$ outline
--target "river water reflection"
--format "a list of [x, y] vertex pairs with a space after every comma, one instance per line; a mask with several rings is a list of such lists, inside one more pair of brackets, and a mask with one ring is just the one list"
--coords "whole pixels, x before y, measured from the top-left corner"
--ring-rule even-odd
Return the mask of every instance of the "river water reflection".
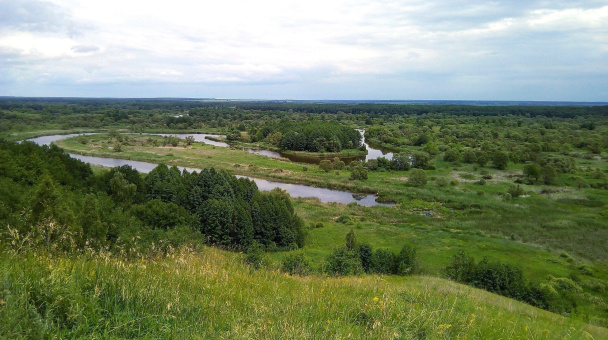
[[[346, 204], [353, 202], [368, 207], [380, 205], [385, 206], [392, 206], [392, 203], [384, 203], [376, 202], [376, 197], [372, 195], [361, 196], [344, 191], [334, 190], [303, 185], [283, 183], [243, 176], [236, 176], [249, 178], [255, 182], [260, 190], [268, 191], [278, 187], [284, 190], [292, 197], [312, 197], [317, 198], [324, 203], [334, 202]], [[113, 158], [107, 158], [69, 154], [74, 158], [90, 164], [112, 167], [128, 165], [143, 173], [149, 173], [158, 165], [154, 163]], [[48, 145], [53, 142], [61, 139], [73, 137], [84, 134], [72, 134], [68, 135], [56, 135], [33, 138], [29, 140], [41, 145]], [[177, 167], [181, 170], [194, 171], [200, 171], [200, 169], [181, 167]], [[191, 135], [190, 134], [185, 134], [184, 138]], [[207, 140], [202, 141], [207, 143]]]

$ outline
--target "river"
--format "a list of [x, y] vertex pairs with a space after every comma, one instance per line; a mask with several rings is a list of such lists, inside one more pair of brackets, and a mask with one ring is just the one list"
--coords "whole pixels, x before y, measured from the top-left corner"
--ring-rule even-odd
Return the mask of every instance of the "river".
[[[374, 206], [392, 206], [392, 203], [383, 203], [377, 202], [375, 195], [359, 195], [344, 191], [334, 190], [303, 185], [276, 182], [255, 178], [243, 176], [236, 176], [249, 178], [255, 182], [260, 190], [268, 191], [278, 187], [286, 191], [292, 197], [313, 197], [317, 198], [324, 203], [335, 202], [345, 204], [355, 202], [360, 205], [369, 207]], [[140, 172], [144, 173], [148, 173], [154, 169], [158, 164], [153, 163], [113, 158], [107, 158], [69, 154], [74, 158], [90, 164], [108, 167], [113, 167], [125, 165], [129, 165]], [[58, 135], [46, 136], [28, 139], [40, 145], [48, 145], [57, 140], [78, 136], [84, 134], [69, 134], [67, 135]], [[165, 134], [180, 137], [193, 136], [198, 142], [214, 142], [207, 139], [201, 134]], [[177, 167], [181, 170], [197, 171], [201, 169]]]

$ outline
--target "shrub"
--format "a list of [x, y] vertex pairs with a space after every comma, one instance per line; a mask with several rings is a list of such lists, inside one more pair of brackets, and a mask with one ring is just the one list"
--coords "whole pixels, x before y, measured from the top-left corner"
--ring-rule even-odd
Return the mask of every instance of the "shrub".
[[534, 306], [559, 313], [567, 313], [576, 307], [574, 295], [582, 290], [579, 286], [570, 279], [549, 277], [548, 282], [540, 284], [527, 282], [524, 278], [520, 268], [507, 264], [496, 262], [490, 262], [486, 257], [478, 263], [470, 256], [461, 251], [453, 257], [452, 261], [445, 269], [446, 276], [453, 280], [528, 303]]
[[506, 152], [498, 151], [499, 152], [495, 152], [492, 158], [493, 163], [498, 169], [502, 170], [506, 169], [508, 164], [509, 160], [508, 154]]
[[411, 275], [415, 274], [419, 272], [419, 258], [418, 260], [416, 249], [411, 245], [406, 244], [402, 248], [399, 253], [395, 258], [395, 274], [400, 275]]
[[475, 261], [473, 257], [468, 255], [463, 251], [459, 251], [453, 258], [451, 263], [445, 268], [445, 272], [447, 277], [455, 281], [463, 283], [468, 283], [472, 282], [473, 275], [475, 268]]
[[510, 194], [512, 198], [513, 197], [518, 197], [523, 195], [524, 194], [524, 190], [520, 185], [514, 186], [516, 185], [511, 185], [508, 190], [508, 194]]
[[477, 161], [477, 156], [474, 150], [470, 149], [469, 149], [465, 151], [463, 155], [463, 161], [470, 164], [478, 162]]
[[357, 249], [363, 270], [367, 273], [368, 273], [372, 270], [373, 252], [372, 248], [369, 244], [365, 243], [367, 244], [361, 244]]
[[345, 163], [337, 157], [335, 157], [333, 161], [333, 168], [337, 170], [340, 170], [344, 168], [345, 167]]
[[345, 247], [341, 247], [334, 250], [326, 259], [325, 272], [330, 275], [336, 276], [353, 275], [357, 275], [363, 272], [361, 261], [358, 254], [353, 251], [348, 251]]
[[355, 251], [357, 246], [356, 237], [352, 228], [346, 236], [345, 241], [345, 246], [347, 250], [351, 251]]
[[281, 270], [292, 275], [299, 275], [301, 276], [309, 274], [311, 272], [311, 268], [310, 261], [302, 254], [293, 254], [287, 256], [282, 262], [281, 266]]
[[535, 163], [531, 163], [526, 165], [525, 164], [523, 171], [524, 175], [528, 176], [536, 181], [541, 177], [541, 166]]
[[268, 259], [264, 251], [263, 246], [256, 241], [253, 241], [251, 245], [248, 247], [247, 252], [245, 258], [245, 263], [249, 265], [253, 269], [260, 269], [268, 264]]
[[351, 218], [349, 216], [343, 215], [336, 219], [336, 222], [345, 224], [351, 222]]
[[395, 254], [387, 250], [382, 249], [378, 249], [373, 253], [372, 260], [372, 271], [379, 274], [394, 274], [396, 270], [395, 269], [395, 265], [396, 261], [395, 258]]
[[358, 166], [354, 166], [351, 170], [351, 174], [350, 179], [353, 180], [367, 180], [368, 178], [368, 173], [367, 169], [360, 165], [356, 165]]
[[583, 264], [577, 268], [579, 270], [580, 274], [589, 276], [593, 276], [593, 269], [591, 268], [587, 265]]
[[448, 181], [444, 178], [442, 177], [435, 179], [435, 184], [440, 187], [444, 187], [448, 185]]
[[425, 186], [427, 182], [427, 178], [426, 174], [424, 170], [418, 169], [412, 169], [409, 176], [408, 180], [408, 184], [415, 187], [423, 187]]
[[451, 149], [449, 150], [447, 150], [444, 155], [443, 160], [447, 162], [454, 162], [458, 159], [459, 155], [458, 154], [455, 150]]
[[329, 172], [331, 169], [332, 171], [334, 167], [331, 161], [329, 160], [321, 160], [319, 164], [320, 169], [324, 170], [325, 172]]
[[365, 166], [368, 170], [373, 171], [377, 170], [378, 168], [378, 163], [377, 159], [369, 159], [365, 164]]

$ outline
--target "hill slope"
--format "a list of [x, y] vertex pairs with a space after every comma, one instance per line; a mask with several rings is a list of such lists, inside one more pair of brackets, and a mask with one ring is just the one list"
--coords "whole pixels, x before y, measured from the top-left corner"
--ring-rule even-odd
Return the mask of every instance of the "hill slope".
[[119, 338], [141, 337], [164, 338], [343, 338], [421, 339], [452, 338], [531, 338], [539, 339], [572, 338], [608, 338], [608, 330], [584, 324], [505, 298], [438, 278], [373, 276], [340, 278], [292, 277], [273, 270], [253, 271], [243, 264], [240, 255], [205, 247], [201, 253], [180, 252], [157, 260], [123, 260], [100, 255], [83, 255], [75, 257], [36, 255], [0, 255], [3, 289], [0, 293], [0, 338], [90, 337]]

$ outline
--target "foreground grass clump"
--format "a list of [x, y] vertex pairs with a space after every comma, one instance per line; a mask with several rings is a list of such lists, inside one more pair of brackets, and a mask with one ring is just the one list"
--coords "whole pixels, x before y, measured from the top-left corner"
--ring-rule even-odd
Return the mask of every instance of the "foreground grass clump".
[[156, 260], [125, 260], [102, 255], [56, 256], [28, 254], [20, 255], [0, 254], [3, 288], [0, 292], [0, 338], [56, 338], [87, 337], [118, 338], [146, 337], [155, 338], [379, 338], [385, 339], [458, 338], [607, 338], [607, 329], [590, 326], [495, 295], [438, 278], [370, 276], [350, 278], [333, 278], [289, 276], [276, 270], [265, 269], [254, 271], [244, 264], [241, 255], [207, 248], [198, 253], [184, 251]]

